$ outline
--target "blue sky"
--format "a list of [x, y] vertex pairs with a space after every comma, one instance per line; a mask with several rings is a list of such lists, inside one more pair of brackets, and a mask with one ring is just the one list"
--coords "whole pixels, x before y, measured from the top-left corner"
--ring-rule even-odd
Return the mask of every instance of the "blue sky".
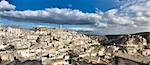
[[15, 5], [17, 10], [24, 10], [29, 9], [33, 10], [49, 8], [64, 8], [79, 9], [80, 11], [87, 12], [95, 12], [96, 7], [97, 8], [103, 11], [106, 11], [113, 8], [117, 8], [119, 7], [116, 2], [113, 1], [115, 0], [8, 0], [10, 3]]
[[[8, 0], [9, 2], [3, 0], [3, 1], [0, 2], [0, 24], [5, 25], [14, 25], [19, 26], [25, 28], [31, 28], [37, 26], [57, 27], [60, 27], [59, 24], [64, 24], [61, 27], [69, 29], [91, 32], [97, 34], [124, 34], [141, 32], [145, 32], [150, 31], [150, 21], [149, 23], [150, 17], [150, 1], [148, 0]], [[96, 9], [98, 9], [101, 11], [95, 13]], [[118, 7], [122, 6], [121, 7], [121, 8]], [[131, 15], [132, 13], [132, 17]]]

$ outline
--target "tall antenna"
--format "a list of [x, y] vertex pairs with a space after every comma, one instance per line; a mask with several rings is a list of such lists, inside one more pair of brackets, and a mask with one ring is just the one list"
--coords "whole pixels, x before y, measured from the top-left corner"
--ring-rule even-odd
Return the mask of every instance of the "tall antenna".
[[63, 24], [59, 24], [59, 28], [63, 28]]

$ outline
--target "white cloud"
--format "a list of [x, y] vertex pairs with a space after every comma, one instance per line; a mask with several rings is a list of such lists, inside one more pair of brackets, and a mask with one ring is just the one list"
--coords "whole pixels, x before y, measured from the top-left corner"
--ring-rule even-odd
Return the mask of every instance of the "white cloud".
[[112, 9], [114, 10], [110, 10], [105, 13], [102, 20], [105, 21], [107, 21], [109, 25], [110, 24], [114, 24], [123, 25], [128, 25], [126, 24], [130, 25], [134, 25], [134, 22], [128, 19], [130, 19], [130, 18], [126, 16], [119, 16], [118, 14], [118, 10], [116, 9]]
[[101, 15], [100, 15], [93, 13], [84, 13], [78, 10], [66, 9], [52, 8], [48, 8], [44, 10], [39, 10], [31, 11], [33, 10], [19, 11], [6, 11], [0, 12], [1, 17], [2, 16], [9, 17], [18, 18], [25, 19], [40, 20], [51, 22], [58, 23], [76, 23], [78, 24], [83, 23], [87, 23], [94, 24], [95, 22], [99, 22], [97, 23], [105, 25], [101, 22], [100, 23], [101, 18]]
[[16, 7], [13, 5], [8, 3], [7, 1], [3, 0], [0, 2], [0, 10], [14, 10]]
[[[135, 24], [140, 26], [141, 25], [145, 25], [143, 24], [148, 25], [150, 25], [150, 0], [143, 0], [139, 1], [136, 1], [138, 2], [133, 5], [126, 8], [125, 7], [125, 11], [127, 15], [125, 16], [129, 16], [131, 20], [135, 22]], [[132, 14], [131, 16], [129, 15]], [[132, 16], [134, 17], [131, 17]]]

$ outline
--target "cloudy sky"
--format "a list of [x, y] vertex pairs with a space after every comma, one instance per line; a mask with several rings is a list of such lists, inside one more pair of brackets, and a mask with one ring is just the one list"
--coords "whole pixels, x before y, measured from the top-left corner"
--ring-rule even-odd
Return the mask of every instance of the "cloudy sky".
[[[34, 26], [43, 26], [54, 27], [58, 27], [60, 26], [56, 24], [63, 24], [63, 26], [62, 27], [76, 30], [89, 31], [96, 34], [125, 34], [141, 32], [150, 32], [150, 0], [87, 0], [81, 0], [77, 2], [76, 1], [76, 0], [38, 0], [34, 1], [36, 0], [8, 0], [9, 2], [2, 0], [0, 3], [0, 23], [6, 25], [16, 25], [24, 27], [28, 27], [30, 28]], [[40, 6], [39, 4], [40, 2]]]

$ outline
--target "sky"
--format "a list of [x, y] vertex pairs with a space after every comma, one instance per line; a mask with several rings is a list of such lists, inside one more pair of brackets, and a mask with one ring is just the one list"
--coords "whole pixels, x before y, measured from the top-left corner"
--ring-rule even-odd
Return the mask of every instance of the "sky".
[[106, 11], [112, 8], [118, 8], [117, 2], [116, 2], [113, 0], [77, 0], [79, 1], [75, 0], [8, 0], [10, 3], [15, 5], [16, 6], [16, 10], [23, 10], [30, 9], [35, 10], [47, 8], [66, 8], [75, 9], [79, 9], [80, 11], [87, 12], [95, 12], [96, 7], [97, 8], [103, 11]]
[[[128, 34], [142, 32], [150, 32], [150, 0], [82, 0], [78, 1], [74, 0], [29, 0], [10, 0], [6, 1], [4, 0], [0, 2], [0, 23], [3, 25], [14, 25], [26, 28], [31, 28], [35, 26], [39, 26], [56, 27], [62, 27], [68, 29], [80, 31], [85, 31], [89, 33], [96, 34], [104, 35], [123, 34]], [[57, 24], [62, 24], [61, 26]]]

